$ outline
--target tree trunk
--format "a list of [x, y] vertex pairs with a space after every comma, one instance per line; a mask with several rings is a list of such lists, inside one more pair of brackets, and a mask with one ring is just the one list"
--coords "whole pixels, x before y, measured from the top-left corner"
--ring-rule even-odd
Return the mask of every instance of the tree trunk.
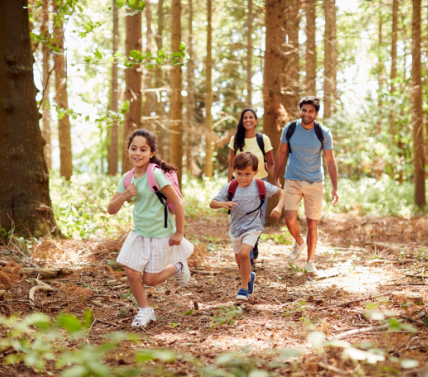
[[213, 155], [212, 136], [212, 116], [211, 112], [212, 108], [212, 81], [211, 77], [212, 63], [212, 23], [211, 25], [212, 17], [212, 7], [211, 0], [207, 0], [207, 46], [206, 69], [206, 97], [205, 102], [206, 118], [205, 123], [206, 127], [206, 131], [205, 135], [206, 143], [205, 170], [204, 168], [205, 177], [212, 178], [213, 176], [213, 164], [212, 159]]
[[29, 27], [28, 2], [23, 0], [0, 1], [0, 50], [2, 54], [0, 61], [0, 157], [0, 176], [2, 180], [0, 187], [0, 227], [8, 232], [15, 226], [15, 232], [25, 237], [40, 237], [48, 233], [49, 229], [55, 225], [49, 193], [49, 181], [48, 170], [43, 152], [44, 142], [39, 126], [40, 115], [38, 111], [35, 96], [37, 92], [33, 78], [33, 59]]
[[[378, 103], [379, 111], [381, 111], [382, 105], [382, 95], [384, 83], [384, 69], [382, 52], [383, 38], [383, 19], [381, 14], [379, 14], [379, 18], [378, 41], [378, 87], [379, 85], [378, 92]], [[381, 122], [379, 121], [377, 125], [377, 132], [380, 133], [381, 131]]]
[[52, 0], [53, 6], [56, 19], [54, 23], [54, 28], [55, 44], [58, 50], [54, 55], [55, 79], [56, 94], [55, 99], [57, 105], [62, 113], [58, 118], [58, 131], [60, 151], [60, 175], [64, 177], [68, 181], [70, 180], [72, 173], [72, 159], [71, 140], [69, 116], [67, 112], [68, 108], [67, 79], [66, 64], [64, 46], [64, 42], [63, 23], [58, 14], [59, 7], [62, 6], [62, 3], [58, 4], [58, 0]]
[[331, 115], [331, 102], [332, 86], [333, 82], [332, 77], [333, 70], [332, 57], [332, 20], [332, 3], [335, 0], [324, 0], [325, 23], [324, 42], [324, 83], [323, 87], [324, 91], [324, 113], [323, 117], [328, 119]]
[[[161, 125], [162, 118], [163, 114], [163, 108], [160, 93], [158, 93], [157, 98], [155, 105], [155, 110], [158, 121], [156, 125], [156, 134], [157, 144], [158, 156], [162, 157], [164, 154], [164, 144], [163, 140], [164, 136], [164, 131]], [[163, 42], [162, 44], [164, 24], [163, 4], [163, 0], [158, 0], [158, 8], [157, 12], [158, 20], [158, 27], [157, 34], [155, 39], [157, 46], [158, 51], [162, 49]], [[155, 68], [155, 87], [158, 89], [163, 86], [162, 72], [162, 68]]]
[[332, 112], [336, 112], [336, 103], [339, 98], [337, 87], [337, 74], [338, 62], [337, 39], [337, 13], [336, 0], [332, 0], [331, 5], [332, 13], [331, 11], [332, 19], [332, 98], [333, 102], [332, 107]]
[[[171, 92], [170, 107], [171, 111], [170, 142], [170, 162], [178, 168], [177, 174], [179, 183], [181, 186], [182, 174], [183, 142], [182, 105], [182, 74], [181, 65], [176, 64], [171, 70]], [[172, 0], [171, 19], [171, 48], [173, 53], [180, 51], [181, 35], [181, 0]]]
[[300, 0], [288, 0], [285, 15], [285, 23], [286, 41], [284, 49], [283, 68], [284, 81], [283, 96], [283, 105], [290, 119], [296, 119], [300, 117], [298, 105], [300, 97], [299, 66], [299, 42], [298, 38], [299, 30], [300, 16], [299, 12], [300, 8]]
[[253, 13], [253, 0], [248, 0], [248, 8], [247, 31], [247, 90], [246, 107], [251, 109], [252, 105], [252, 52], [253, 48], [252, 43], [252, 25], [254, 16]]
[[[146, 53], [150, 53], [152, 49], [152, 35], [153, 35], [151, 27], [152, 17], [150, 1], [146, 0], [145, 3], [146, 27], [147, 33], [146, 37], [147, 41], [146, 48]], [[145, 91], [144, 94], [145, 99], [144, 110], [144, 117], [150, 117], [152, 112], [153, 100], [153, 95], [150, 91]], [[145, 72], [144, 89], [146, 90], [152, 88], [152, 73], [151, 69], [146, 69]], [[152, 130], [152, 121], [148, 119], [144, 123], [144, 127], [147, 129]], [[149, 58], [148, 61], [152, 61]]]
[[[264, 104], [263, 127], [263, 132], [270, 138], [275, 154], [279, 147], [281, 132], [285, 122], [286, 114], [282, 102], [282, 96], [281, 91], [282, 85], [281, 80], [283, 69], [283, 54], [284, 34], [283, 30], [285, 9], [285, 0], [266, 0], [266, 13], [265, 17], [266, 37], [266, 46], [264, 62], [263, 91]], [[276, 196], [269, 199], [266, 212], [268, 215], [276, 205], [277, 201]], [[266, 216], [266, 225], [277, 223], [276, 220]], [[269, 182], [272, 183], [273, 177], [269, 176]], [[283, 178], [281, 177], [283, 183]]]
[[306, 96], [316, 96], [316, 46], [315, 42], [316, 38], [316, 4], [317, 0], [306, 0], [306, 35], [307, 39], [306, 44], [306, 86], [305, 88]]
[[[46, 43], [42, 43], [43, 67], [43, 98], [41, 106], [42, 110], [43, 132], [43, 137], [45, 141], [44, 152], [46, 162], [49, 170], [52, 170], [51, 147], [51, 132], [50, 119], [51, 121], [50, 112], [49, 90], [50, 74], [50, 66], [49, 62], [50, 54], [50, 50]], [[43, 18], [41, 28], [41, 32], [48, 40], [49, 36], [48, 24], [49, 22], [49, 0], [43, 0], [42, 7], [42, 16]]]
[[[125, 92], [125, 100], [130, 101], [130, 108], [125, 114], [125, 119], [123, 127], [122, 169], [122, 174], [132, 168], [131, 162], [129, 161], [127, 145], [130, 134], [135, 130], [142, 127], [141, 119], [142, 117], [142, 99], [141, 90], [142, 74], [140, 64], [134, 64], [132, 68], [125, 69], [125, 83], [126, 87]], [[132, 50], [142, 51], [142, 19], [141, 12], [131, 15], [126, 13], [126, 56], [129, 57], [131, 49]]]
[[421, 66], [421, 0], [413, 0], [412, 38], [412, 92], [411, 96], [412, 102], [412, 117], [414, 153], [414, 184], [415, 188], [414, 195], [415, 204], [420, 207], [426, 205], [425, 188], [425, 148], [423, 120], [422, 97]]
[[193, 59], [193, 42], [192, 38], [193, 28], [193, 7], [192, 0], [189, 0], [188, 3], [188, 17], [189, 15], [188, 24], [188, 49], [189, 59], [187, 63], [187, 69], [186, 73], [187, 79], [187, 86], [186, 109], [186, 173], [189, 179], [192, 174], [192, 150], [194, 137], [194, 133], [192, 131], [192, 119], [194, 108], [194, 101], [193, 84], [192, 80], [194, 64]]
[[[115, 175], [118, 171], [118, 159], [119, 155], [118, 150], [118, 122], [114, 118], [110, 132], [109, 164], [109, 175]], [[118, 113], [118, 69], [116, 57], [112, 64], [111, 98], [110, 109], [113, 113]], [[116, 0], [112, 0], [113, 4], [113, 34], [112, 38], [113, 52], [114, 56], [118, 50], [119, 34], [119, 21], [118, 8], [116, 2]]]

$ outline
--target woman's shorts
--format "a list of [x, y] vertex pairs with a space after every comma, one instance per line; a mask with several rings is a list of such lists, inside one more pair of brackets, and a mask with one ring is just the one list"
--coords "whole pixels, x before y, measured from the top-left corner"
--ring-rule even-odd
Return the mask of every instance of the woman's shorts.
[[258, 239], [258, 238], [262, 232], [262, 230], [254, 230], [245, 233], [238, 237], [234, 237], [230, 232], [229, 234], [231, 238], [232, 242], [232, 247], [235, 254], [237, 254], [241, 251], [242, 244], [246, 244], [252, 246], [250, 247], [254, 247]]
[[183, 237], [181, 244], [177, 246], [170, 246], [169, 241], [171, 237], [160, 238], [152, 237], [144, 237], [138, 234], [134, 231], [131, 231], [124, 243], [116, 261], [117, 262], [139, 272], [156, 273], [160, 272], [166, 265], [173, 264], [186, 260], [193, 253], [194, 245]]

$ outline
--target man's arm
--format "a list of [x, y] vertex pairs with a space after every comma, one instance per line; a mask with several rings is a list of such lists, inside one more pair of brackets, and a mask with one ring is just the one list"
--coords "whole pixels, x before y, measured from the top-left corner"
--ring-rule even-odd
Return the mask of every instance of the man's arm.
[[280, 146], [277, 153], [276, 157], [275, 162], [273, 181], [275, 185], [276, 186], [280, 188], [282, 188], [282, 187], [279, 181], [279, 175], [284, 163], [288, 150], [288, 144], [286, 144], [282, 142], [280, 142]]
[[336, 160], [334, 156], [333, 150], [329, 150], [324, 150], [324, 153], [327, 165], [328, 171], [332, 184], [332, 204], [336, 204], [339, 200], [339, 195], [337, 192], [337, 184], [338, 172]]

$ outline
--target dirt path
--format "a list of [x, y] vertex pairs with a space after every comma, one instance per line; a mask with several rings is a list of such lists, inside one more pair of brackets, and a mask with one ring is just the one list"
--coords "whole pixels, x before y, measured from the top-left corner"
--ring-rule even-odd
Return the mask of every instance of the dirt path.
[[[225, 217], [190, 221], [186, 236], [198, 245], [199, 252], [207, 251], [207, 255], [201, 266], [191, 268], [192, 274], [191, 285], [182, 289], [172, 279], [154, 288], [148, 288], [149, 302], [155, 309], [157, 320], [146, 329], [137, 331], [141, 338], [140, 343], [115, 354], [108, 362], [115, 364], [131, 363], [135, 348], [160, 347], [195, 356], [204, 363], [210, 363], [220, 353], [240, 350], [248, 345], [250, 354], [260, 355], [266, 350], [292, 348], [308, 349], [307, 334], [314, 330], [322, 330], [330, 339], [352, 329], [360, 329], [378, 323], [365, 317], [369, 303], [376, 303], [371, 310], [377, 311], [388, 310], [398, 319], [402, 315], [410, 317], [424, 307], [412, 304], [403, 310], [402, 304], [411, 291], [419, 293], [419, 301], [428, 302], [424, 282], [419, 277], [406, 277], [405, 274], [417, 274], [416, 266], [427, 266], [427, 251], [420, 240], [427, 228], [425, 219], [401, 222], [395, 219], [353, 219], [337, 217], [321, 224], [320, 240], [316, 255], [319, 277], [312, 277], [289, 266], [287, 258], [291, 249], [291, 238], [279, 229], [267, 229], [268, 238], [261, 242], [260, 251], [255, 270], [257, 274], [255, 292], [248, 303], [238, 307], [235, 298], [239, 285], [239, 279], [228, 235], [228, 228]], [[95, 320], [89, 342], [94, 343], [100, 342], [105, 334], [114, 331], [131, 331], [130, 324], [136, 311], [131, 297], [123, 298], [129, 293], [123, 271], [113, 261], [123, 239], [116, 242], [47, 241], [39, 248], [38, 255], [46, 258], [46, 262], [61, 267], [81, 267], [76, 272], [53, 279], [43, 279], [56, 291], [36, 293], [36, 308], [32, 309], [28, 302], [10, 301], [19, 299], [28, 300], [29, 291], [35, 284], [31, 277], [19, 275], [19, 268], [8, 270], [5, 266], [0, 276], [0, 281], [7, 292], [0, 304], [0, 313], [5, 316], [15, 315], [24, 316], [34, 311], [41, 311], [53, 316], [65, 311], [80, 317], [87, 308], [92, 308]], [[370, 342], [392, 354], [419, 360], [421, 368], [428, 367], [427, 349], [428, 339], [427, 326], [412, 322], [419, 332], [409, 348], [409, 336], [405, 333], [394, 334], [377, 331], [357, 334], [345, 339], [353, 343]], [[335, 373], [323, 369], [316, 353], [302, 362], [306, 369], [300, 375]], [[193, 374], [191, 365], [183, 363], [174, 365], [174, 372], [183, 375]], [[333, 366], [343, 363], [337, 354], [327, 363]], [[13, 366], [2, 366], [5, 375], [12, 372]], [[19, 375], [33, 374], [24, 368]], [[300, 259], [299, 266], [304, 267], [304, 259]]]

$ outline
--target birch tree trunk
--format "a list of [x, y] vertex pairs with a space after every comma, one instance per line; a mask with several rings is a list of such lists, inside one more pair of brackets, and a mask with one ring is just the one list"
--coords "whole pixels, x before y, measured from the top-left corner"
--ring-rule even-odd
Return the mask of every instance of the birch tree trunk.
[[0, 1], [0, 50], [2, 54], [0, 61], [0, 169], [1, 182], [0, 187], [0, 227], [9, 232], [15, 225], [15, 234], [19, 234], [25, 237], [41, 237], [48, 233], [51, 227], [55, 226], [55, 222], [51, 208], [52, 206], [49, 194], [49, 177], [43, 149], [45, 143], [39, 125], [39, 115], [35, 98], [37, 90], [34, 84], [33, 73], [33, 61], [29, 25], [28, 2], [24, 0]]
[[[50, 78], [50, 48], [44, 43], [42, 44], [43, 66], [43, 101], [41, 105], [42, 111], [43, 133], [43, 137], [45, 141], [44, 152], [46, 162], [49, 170], [52, 170], [51, 147], [51, 127], [50, 123], [51, 119], [50, 114], [49, 88]], [[41, 32], [47, 40], [49, 36], [48, 24], [49, 22], [49, 0], [43, 0], [42, 7], [42, 19]]]
[[317, 0], [306, 0], [306, 38], [307, 36], [306, 45], [306, 83], [305, 92], [306, 96], [316, 96], [316, 46], [315, 42], [316, 32], [316, 4]]
[[58, 15], [59, 6], [62, 6], [62, 1], [52, 0], [56, 20], [54, 23], [54, 30], [55, 44], [59, 51], [53, 56], [55, 71], [55, 81], [56, 93], [55, 100], [57, 105], [62, 113], [62, 117], [59, 117], [58, 122], [58, 129], [60, 153], [60, 175], [64, 177], [68, 181], [70, 180], [72, 173], [72, 158], [70, 125], [69, 116], [67, 113], [68, 108], [67, 79], [65, 54], [64, 45], [63, 22]]
[[194, 138], [194, 134], [192, 131], [192, 119], [194, 108], [193, 77], [193, 70], [194, 66], [193, 57], [193, 40], [192, 36], [193, 30], [193, 7], [192, 0], [189, 0], [188, 3], [188, 49], [189, 59], [187, 63], [187, 69], [186, 73], [187, 79], [187, 86], [186, 109], [186, 175], [190, 178], [192, 174], [192, 150]]
[[212, 17], [212, 7], [211, 0], [207, 0], [207, 46], [206, 69], [206, 96], [205, 103], [206, 117], [205, 122], [206, 130], [205, 137], [206, 143], [205, 170], [204, 168], [205, 177], [212, 178], [213, 174], [213, 164], [212, 159], [213, 155], [212, 136], [212, 116], [211, 112], [212, 108], [212, 81], [211, 77], [212, 63]]
[[252, 25], [254, 16], [253, 13], [253, 0], [248, 0], [248, 8], [247, 31], [247, 90], [246, 107], [251, 109], [252, 105], [252, 54], [253, 50], [252, 41]]
[[[125, 119], [123, 127], [122, 167], [122, 174], [132, 168], [131, 162], [129, 161], [127, 145], [128, 139], [130, 135], [133, 131], [142, 127], [141, 119], [142, 117], [142, 97], [141, 90], [142, 74], [140, 64], [134, 64], [132, 68], [125, 69], [125, 82], [126, 86], [125, 93], [125, 100], [130, 101], [130, 108], [125, 114]], [[125, 18], [126, 22], [126, 56], [130, 57], [130, 50], [142, 50], [142, 19], [141, 12], [137, 12], [135, 15], [126, 14]]]
[[[177, 174], [179, 183], [181, 186], [182, 174], [183, 142], [182, 137], [183, 132], [182, 117], [182, 73], [180, 65], [174, 65], [171, 70], [171, 93], [170, 106], [171, 110], [170, 143], [170, 162], [178, 168]], [[172, 35], [171, 40], [171, 48], [173, 53], [180, 51], [181, 35], [181, 0], [172, 0], [172, 10], [171, 31]]]
[[413, 0], [412, 37], [412, 92], [411, 96], [412, 102], [412, 117], [414, 153], [414, 196], [415, 204], [420, 207], [426, 206], [425, 185], [425, 148], [423, 120], [422, 99], [421, 64], [421, 0]]
[[[263, 119], [263, 133], [267, 135], [271, 140], [274, 152], [279, 149], [281, 132], [285, 122], [286, 114], [284, 109], [281, 91], [282, 87], [281, 79], [283, 71], [283, 54], [284, 34], [283, 27], [285, 18], [285, 0], [266, 0], [266, 13], [265, 17], [266, 37], [266, 46], [264, 62], [263, 85], [264, 112]], [[267, 207], [267, 215], [277, 204], [277, 200], [275, 196], [269, 199]], [[267, 216], [266, 221], [267, 225], [275, 223], [277, 221]], [[273, 177], [269, 176], [269, 182], [272, 183]], [[280, 178], [283, 183], [283, 177]]]
[[[113, 118], [112, 126], [110, 132], [109, 164], [109, 175], [115, 175], [118, 171], [118, 159], [119, 155], [118, 146], [118, 121]], [[112, 65], [111, 97], [110, 110], [113, 112], [118, 113], [118, 72], [117, 59], [115, 58]], [[119, 23], [118, 6], [117, 8], [116, 0], [112, 0], [113, 4], [113, 37], [112, 35], [113, 57], [118, 50], [119, 36]]]
[[[156, 126], [156, 136], [157, 142], [158, 156], [165, 158], [164, 155], [164, 131], [161, 125], [162, 124], [163, 110], [160, 93], [158, 93], [157, 98], [155, 105], [155, 111], [158, 118]], [[158, 29], [156, 34], [155, 39], [157, 46], [158, 51], [162, 49], [163, 45], [163, 40], [162, 42], [163, 35], [164, 23], [163, 4], [163, 0], [158, 0], [158, 7], [157, 11], [158, 21]], [[162, 87], [163, 85], [162, 71], [161, 68], [155, 68], [155, 87], [158, 89]]]

